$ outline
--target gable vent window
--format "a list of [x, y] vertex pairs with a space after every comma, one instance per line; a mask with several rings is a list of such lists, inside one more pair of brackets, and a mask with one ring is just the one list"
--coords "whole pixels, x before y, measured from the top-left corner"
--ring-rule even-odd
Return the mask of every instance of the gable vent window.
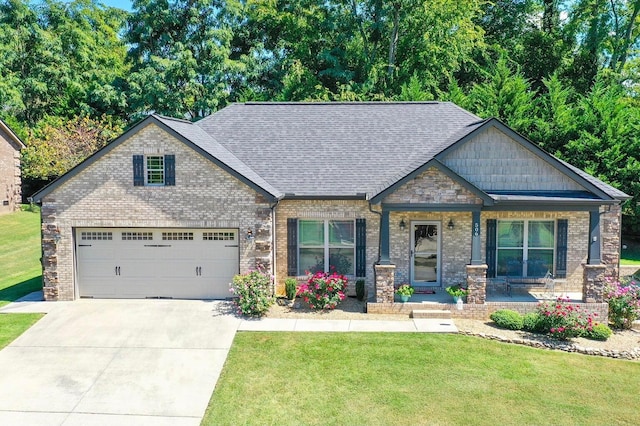
[[151, 232], [122, 232], [122, 240], [153, 240], [153, 233]]
[[162, 235], [162, 240], [193, 240], [193, 232], [163, 232]]
[[112, 240], [112, 232], [81, 232], [81, 240]]
[[175, 155], [133, 155], [133, 176], [134, 186], [175, 186]]

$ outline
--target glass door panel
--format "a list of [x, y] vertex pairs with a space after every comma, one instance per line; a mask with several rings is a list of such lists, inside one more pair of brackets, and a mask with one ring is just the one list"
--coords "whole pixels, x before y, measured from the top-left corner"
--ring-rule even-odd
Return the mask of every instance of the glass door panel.
[[439, 222], [412, 222], [412, 229], [411, 270], [412, 283], [418, 285], [437, 285], [439, 281], [440, 238], [439, 226]]

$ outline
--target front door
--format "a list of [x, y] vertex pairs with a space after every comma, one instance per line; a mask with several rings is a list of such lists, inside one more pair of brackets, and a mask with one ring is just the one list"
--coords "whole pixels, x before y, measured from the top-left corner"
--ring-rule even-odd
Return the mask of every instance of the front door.
[[438, 286], [440, 281], [439, 277], [440, 243], [440, 223], [427, 221], [412, 222], [411, 245], [411, 280], [413, 285], [432, 286]]

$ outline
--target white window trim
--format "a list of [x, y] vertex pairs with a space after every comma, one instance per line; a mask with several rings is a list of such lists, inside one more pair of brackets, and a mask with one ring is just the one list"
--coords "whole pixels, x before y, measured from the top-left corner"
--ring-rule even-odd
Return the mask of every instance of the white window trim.
[[[500, 222], [516, 222], [520, 221], [523, 222], [523, 245], [520, 247], [500, 247], [499, 242], [499, 236], [496, 234], [496, 248], [495, 263], [496, 272], [498, 269], [498, 253], [500, 249], [522, 250], [523, 260], [523, 273], [526, 277], [528, 273], [527, 268], [528, 257], [530, 250], [552, 250], [552, 263], [553, 267], [551, 273], [555, 275], [556, 261], [557, 231], [557, 220], [553, 219], [497, 219], [496, 232], [498, 232]], [[554, 235], [552, 247], [539, 247], [529, 248], [528, 246], [529, 222], [553, 222], [553, 229]]]
[[[165, 163], [166, 160], [164, 155], [156, 154], [158, 155], [144, 155], [144, 177], [146, 186], [166, 186]], [[149, 175], [148, 160], [151, 158], [161, 158], [162, 162], [162, 166], [161, 170], [162, 176], [162, 183], [149, 183]]]
[[[309, 249], [323, 249], [324, 257], [324, 272], [329, 274], [329, 267], [330, 249], [341, 249], [352, 248], [353, 252], [353, 264], [350, 272], [343, 275], [351, 276], [355, 276], [356, 264], [356, 228], [355, 219], [327, 219], [305, 218], [298, 221], [298, 232], [297, 248], [298, 270], [299, 276], [302, 276], [305, 272], [300, 270], [300, 248]], [[329, 235], [329, 221], [353, 222], [353, 239], [354, 243], [351, 247], [339, 246], [330, 246]], [[324, 245], [306, 245], [302, 246], [300, 242], [300, 221], [316, 221], [324, 223], [323, 231], [324, 233]]]

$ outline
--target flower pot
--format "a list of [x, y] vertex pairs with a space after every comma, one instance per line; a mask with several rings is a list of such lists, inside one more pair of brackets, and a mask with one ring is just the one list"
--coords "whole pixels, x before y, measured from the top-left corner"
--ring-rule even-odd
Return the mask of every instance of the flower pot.
[[409, 295], [400, 295], [401, 301], [404, 303], [408, 302], [411, 296]]
[[453, 298], [454, 303], [457, 303], [460, 298], [460, 296], [452, 296]]

